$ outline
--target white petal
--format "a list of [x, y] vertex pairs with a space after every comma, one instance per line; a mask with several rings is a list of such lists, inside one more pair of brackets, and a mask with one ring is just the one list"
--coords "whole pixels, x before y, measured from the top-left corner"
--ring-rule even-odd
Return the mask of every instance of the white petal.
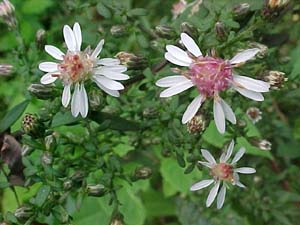
[[219, 101], [220, 100], [214, 100], [214, 107], [213, 105], [214, 117], [215, 123], [218, 130], [221, 134], [224, 134], [225, 132], [225, 116], [222, 105], [221, 104]]
[[161, 92], [160, 97], [170, 97], [177, 94], [182, 92], [194, 86], [195, 85], [191, 82], [193, 81], [188, 80], [188, 81], [181, 83], [175, 86], [173, 86]]
[[76, 84], [75, 85], [74, 92], [72, 97], [71, 104], [71, 112], [74, 117], [77, 117], [79, 114], [80, 110], [80, 106], [81, 98], [79, 94], [80, 90], [80, 87], [78, 83]]
[[175, 58], [179, 60], [190, 64], [191, 62], [192, 64], [192, 59], [188, 56], [187, 52], [186, 52], [178, 47], [173, 45], [167, 45], [166, 48], [169, 53]]
[[190, 190], [193, 191], [199, 190], [204, 188], [208, 186], [214, 182], [214, 180], [212, 179], [208, 179], [210, 180], [203, 180], [199, 182], [194, 184], [194, 185], [191, 186]]
[[233, 78], [234, 82], [235, 82], [242, 86], [246, 89], [257, 92], [268, 92], [270, 87], [270, 84], [266, 82], [259, 80], [254, 79], [249, 77], [244, 76], [234, 75]]
[[46, 45], [45, 47], [45, 51], [54, 58], [58, 60], [63, 60], [63, 56], [65, 55], [61, 50], [54, 46], [50, 45]]
[[91, 58], [97, 58], [100, 53], [102, 50], [104, 43], [104, 39], [102, 39], [98, 44], [93, 52], [91, 56]]
[[209, 207], [210, 207], [213, 202], [215, 199], [217, 195], [219, 189], [220, 183], [220, 181], [217, 181], [215, 185], [211, 190], [209, 193], [208, 198], [207, 196], [206, 206]]
[[263, 95], [261, 93], [252, 91], [242, 88], [236, 87], [236, 86], [233, 88], [237, 91], [242, 95], [253, 100], [258, 101], [263, 101], [264, 99]]
[[112, 71], [114, 70], [107, 68], [109, 67], [105, 67], [103, 68], [102, 68], [95, 70], [95, 74], [98, 74], [106, 76], [108, 78], [116, 80], [126, 80], [130, 78], [128, 75], [124, 74], [121, 74], [123, 73], [116, 71]]
[[189, 52], [193, 54], [194, 56], [198, 57], [202, 55], [201, 51], [198, 46], [195, 42], [190, 36], [185, 33], [182, 33], [181, 36], [181, 40]]
[[223, 155], [223, 153], [220, 159], [221, 164], [222, 163], [226, 163], [227, 161], [231, 156], [233, 151], [234, 145], [234, 141], [233, 139], [230, 143], [226, 152], [227, 153]]
[[225, 184], [223, 184], [221, 189], [218, 195], [217, 200], [217, 209], [221, 209], [224, 203], [225, 199], [226, 192], [226, 188]]
[[105, 87], [98, 82], [95, 82], [100, 89], [101, 89], [108, 94], [115, 97], [119, 97], [120, 95], [120, 93], [119, 92], [115, 90], [111, 90]]
[[211, 168], [215, 165], [214, 164], [207, 162], [202, 161], [198, 161], [198, 163], [205, 166], [209, 168]]
[[87, 116], [88, 112], [88, 97], [83, 83], [82, 82], [79, 94], [80, 96], [80, 112], [83, 118], [85, 118]]
[[111, 90], [123, 90], [124, 88], [124, 86], [120, 83], [103, 76], [97, 75], [96, 74], [93, 78], [96, 83], [99, 83], [103, 86]]
[[108, 66], [112, 66], [121, 64], [120, 63], [120, 60], [119, 59], [109, 58], [103, 58], [99, 60], [98, 59], [97, 64]]
[[189, 105], [183, 115], [182, 119], [182, 123], [184, 124], [191, 120], [196, 114], [199, 108], [200, 108], [204, 98], [202, 97], [204, 96], [198, 95]]
[[190, 66], [191, 62], [187, 62], [180, 60], [179, 59], [174, 57], [171, 53], [167, 52], [165, 54], [165, 59], [172, 63], [176, 65], [188, 67]]
[[240, 167], [242, 168], [238, 168], [234, 169], [234, 172], [238, 173], [247, 174], [251, 174], [256, 172], [257, 171], [253, 168], [249, 167]]
[[239, 161], [242, 156], [243, 156], [245, 152], [245, 148], [243, 147], [239, 149], [239, 150], [234, 157], [231, 163], [232, 164], [233, 164]]
[[71, 99], [71, 89], [70, 91], [71, 86], [72, 85], [68, 84], [64, 86], [64, 88], [62, 96], [62, 104], [65, 108], [66, 107], [68, 106]]
[[75, 37], [72, 29], [67, 25], [65, 25], [63, 29], [63, 33], [66, 45], [67, 45], [68, 49], [68, 50], [72, 51], [76, 51], [76, 47], [77, 45]]
[[233, 173], [233, 177], [234, 181], [233, 179], [233, 185], [236, 185], [242, 188], [246, 188], [247, 187], [238, 180], [240, 180], [239, 177], [238, 173], [234, 172]]
[[47, 74], [43, 75], [40, 81], [41, 83], [45, 85], [50, 84], [54, 82], [55, 82], [58, 77], [54, 76], [56, 77], [52, 76], [52, 73], [45, 73]]
[[260, 50], [256, 48], [252, 48], [254, 49], [248, 49], [243, 51], [239, 53], [230, 60], [231, 65], [232, 64], [236, 64], [240, 63], [245, 62], [254, 57]]
[[75, 37], [76, 43], [76, 51], [80, 51], [82, 42], [82, 34], [81, 29], [79, 23], [76, 22], [73, 27], [73, 32]]
[[121, 73], [127, 71], [127, 67], [122, 65], [115, 65], [113, 66], [103, 66], [99, 68], [95, 69], [98, 71], [98, 70], [101, 71], [110, 71], [119, 72]]
[[235, 185], [236, 185], [242, 188], [246, 188], [246, 186], [239, 181], [237, 181]]
[[227, 120], [229, 120], [232, 124], [236, 124], [236, 118], [234, 113], [231, 107], [230, 107], [222, 98], [220, 102], [225, 116]]
[[204, 149], [201, 149], [202, 156], [211, 164], [214, 165], [216, 165], [216, 161], [209, 151]]
[[53, 62], [44, 62], [39, 64], [39, 68], [41, 71], [48, 72], [57, 72], [58, 70], [58, 64]]
[[174, 76], [168, 76], [161, 79], [156, 82], [156, 85], [160, 87], [169, 87], [179, 85], [177, 84], [182, 83], [188, 81], [188, 80], [189, 79], [184, 76], [180, 75], [176, 76], [178, 75]]

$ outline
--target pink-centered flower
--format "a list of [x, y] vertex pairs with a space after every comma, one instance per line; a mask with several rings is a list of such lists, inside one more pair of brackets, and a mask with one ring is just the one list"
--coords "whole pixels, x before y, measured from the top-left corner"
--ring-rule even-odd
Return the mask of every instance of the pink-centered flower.
[[251, 174], [257, 171], [253, 168], [249, 167], [245, 167], [235, 168], [236, 163], [241, 159], [245, 152], [245, 148], [242, 147], [236, 154], [233, 158], [229, 164], [228, 161], [232, 154], [234, 146], [234, 141], [232, 140], [226, 152], [222, 154], [220, 158], [219, 163], [217, 163], [214, 157], [210, 153], [210, 152], [204, 149], [201, 150], [203, 156], [207, 161], [205, 162], [199, 161], [200, 164], [205, 166], [210, 169], [210, 175], [214, 178], [210, 179], [204, 180], [194, 184], [189, 190], [194, 191], [199, 190], [214, 184], [214, 185], [210, 191], [206, 201], [206, 206], [209, 208], [217, 197], [217, 207], [218, 209], [222, 208], [225, 200], [226, 190], [229, 184], [235, 185], [245, 189], [245, 185], [240, 182], [238, 173], [245, 174]]
[[215, 123], [218, 130], [221, 134], [225, 132], [225, 119], [229, 120], [231, 123], [236, 124], [236, 118], [234, 113], [230, 106], [220, 97], [219, 93], [230, 88], [234, 89], [244, 96], [256, 101], [263, 101], [264, 97], [261, 93], [269, 91], [270, 85], [266, 82], [248, 77], [238, 75], [232, 70], [236, 67], [254, 57], [260, 50], [256, 48], [246, 50], [239, 53], [230, 60], [226, 60], [210, 56], [203, 56], [201, 51], [193, 39], [185, 33], [181, 33], [181, 40], [187, 51], [183, 50], [176, 46], [172, 45], [167, 45], [166, 48], [165, 58], [170, 62], [179, 66], [188, 67], [188, 70], [176, 70], [182, 75], [169, 76], [161, 79], [156, 82], [156, 86], [168, 88], [160, 93], [160, 97], [170, 97], [186, 90], [192, 87], [196, 87], [199, 93], [199, 94], [190, 104], [187, 108], [182, 118], [182, 123], [185, 124], [195, 116], [201, 105], [206, 99], [213, 98], [214, 102], [213, 110]]
[[[120, 60], [113, 58], [107, 58], [97, 59], [104, 45], [104, 40], [101, 40], [93, 51], [88, 48], [81, 52], [82, 37], [80, 25], [76, 22], [72, 28], [66, 24], [63, 29], [63, 34], [68, 51], [64, 53], [59, 49], [51, 45], [45, 45], [45, 51], [59, 62], [44, 62], [39, 64], [39, 69], [47, 73], [41, 78], [41, 84], [50, 84], [59, 79], [63, 82], [64, 87], [62, 95], [62, 105], [67, 108], [71, 101], [71, 111], [73, 116], [77, 117], [80, 113], [82, 117], [86, 117], [88, 113], [88, 98], [84, 83], [88, 80], [92, 80], [101, 89], [108, 94], [115, 97], [119, 97], [119, 90], [125, 89], [123, 85], [115, 80], [125, 80], [129, 79], [129, 75], [123, 74], [127, 69], [127, 66], [120, 65]], [[73, 88], [73, 95], [71, 95], [71, 91]]]

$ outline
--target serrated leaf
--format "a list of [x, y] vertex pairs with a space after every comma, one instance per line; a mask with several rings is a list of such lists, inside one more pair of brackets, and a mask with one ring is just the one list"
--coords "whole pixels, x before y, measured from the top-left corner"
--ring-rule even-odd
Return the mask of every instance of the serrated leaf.
[[1, 121], [0, 124], [0, 133], [4, 132], [6, 130], [14, 124], [21, 116], [25, 110], [28, 105], [30, 101], [28, 100], [26, 100], [17, 105], [7, 112], [7, 113]]

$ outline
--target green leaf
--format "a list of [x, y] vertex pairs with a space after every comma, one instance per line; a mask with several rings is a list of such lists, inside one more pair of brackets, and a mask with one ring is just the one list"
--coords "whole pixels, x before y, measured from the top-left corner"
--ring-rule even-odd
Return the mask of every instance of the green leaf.
[[91, 119], [100, 124], [108, 120], [110, 123], [108, 127], [109, 128], [113, 130], [126, 131], [132, 131], [139, 130], [140, 128], [140, 124], [137, 123], [132, 121], [127, 120], [118, 116], [107, 113], [100, 112], [92, 112], [90, 116]]
[[209, 125], [206, 129], [202, 137], [205, 141], [214, 146], [220, 148], [222, 148], [226, 141], [225, 137], [219, 133], [215, 125], [215, 122], [213, 121], [211, 121]]
[[136, 9], [132, 9], [128, 12], [128, 16], [143, 16], [147, 15], [147, 10], [142, 8], [134, 8]]
[[14, 107], [9, 111], [7, 113], [1, 121], [0, 124], [0, 133], [4, 132], [6, 130], [14, 124], [21, 116], [25, 110], [28, 105], [30, 101], [28, 100], [26, 100], [22, 102]]
[[42, 186], [41, 186], [35, 198], [35, 202], [33, 203], [39, 207], [41, 207], [44, 203], [48, 197], [50, 193], [51, 189], [50, 186], [44, 185]]
[[107, 18], [105, 19], [111, 18], [112, 15], [111, 12], [103, 3], [99, 2], [96, 7], [98, 13], [101, 15], [105, 18]]
[[64, 125], [72, 125], [78, 123], [81, 119], [81, 117], [73, 117], [73, 116], [70, 111], [66, 111], [68, 112], [58, 112], [53, 118], [51, 125], [52, 128]]
[[178, 192], [187, 194], [188, 193], [189, 193], [190, 186], [198, 180], [201, 176], [201, 172], [196, 170], [195, 170], [189, 174], [184, 174], [184, 169], [178, 166], [176, 160], [172, 158], [168, 158], [166, 159], [162, 159], [162, 161], [160, 169], [161, 174], [163, 178], [163, 191], [166, 197], [168, 197], [174, 195]]
[[28, 0], [24, 1], [24, 4], [22, 8], [22, 12], [25, 14], [41, 14], [45, 12], [46, 10], [47, 9], [53, 5], [53, 1], [49, 0], [42, 0], [44, 1], [36, 0]]

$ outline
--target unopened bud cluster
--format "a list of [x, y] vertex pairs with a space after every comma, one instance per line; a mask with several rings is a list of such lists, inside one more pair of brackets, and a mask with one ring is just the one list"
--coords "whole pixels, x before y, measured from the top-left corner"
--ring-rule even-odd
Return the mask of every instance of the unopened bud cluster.
[[3, 2], [0, 2], [0, 17], [9, 27], [14, 28], [15, 28], [17, 23], [16, 20], [14, 12], [15, 12], [15, 8], [14, 7], [9, 0], [3, 0]]
[[30, 133], [35, 132], [38, 119], [36, 115], [32, 114], [26, 114], [23, 119], [22, 123], [22, 127], [25, 133], [29, 134]]
[[0, 64], [0, 76], [7, 76], [11, 74], [13, 67], [12, 65], [6, 64]]
[[201, 132], [205, 130], [206, 128], [207, 122], [205, 117], [201, 114], [199, 115], [197, 115], [190, 120], [187, 124], [187, 129], [189, 133], [193, 134]]

